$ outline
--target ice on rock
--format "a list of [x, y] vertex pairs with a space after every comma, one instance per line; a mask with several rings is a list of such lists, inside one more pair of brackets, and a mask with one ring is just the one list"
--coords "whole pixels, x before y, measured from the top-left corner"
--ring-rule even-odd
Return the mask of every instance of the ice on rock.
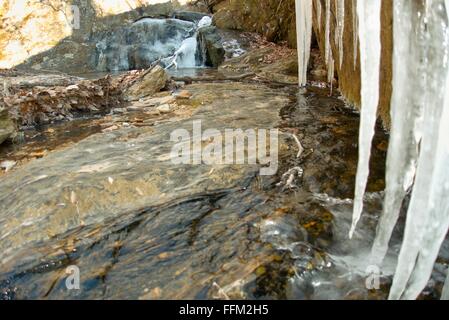
[[198, 23], [197, 27], [198, 29], [200, 28], [207, 27], [212, 25], [212, 18], [208, 16], [204, 16]]
[[310, 53], [312, 30], [312, 0], [295, 0], [296, 16], [297, 39], [298, 55], [299, 77], [299, 82], [301, 86], [307, 85], [307, 69], [310, 57]]
[[357, 172], [356, 185], [354, 204], [353, 221], [350, 232], [350, 238], [352, 238], [363, 209], [363, 198], [365, 191], [369, 173], [369, 162], [371, 151], [371, 147], [377, 116], [377, 108], [379, 100], [379, 74], [381, 49], [380, 34], [380, 23], [381, 1], [375, 0], [365, 0], [357, 2], [357, 12], [359, 23], [359, 30], [361, 62], [361, 81], [362, 85], [361, 94], [361, 114], [359, 140], [359, 159]]

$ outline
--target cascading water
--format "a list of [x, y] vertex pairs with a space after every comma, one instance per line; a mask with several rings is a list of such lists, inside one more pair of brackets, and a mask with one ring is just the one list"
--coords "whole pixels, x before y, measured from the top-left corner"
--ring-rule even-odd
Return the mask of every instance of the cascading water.
[[175, 19], [166, 19], [146, 18], [139, 20], [126, 28], [101, 34], [97, 44], [97, 55], [96, 62], [97, 70], [102, 71], [116, 71], [147, 68], [156, 61], [160, 60], [163, 65], [168, 68], [191, 68], [202, 66], [203, 62], [200, 57], [201, 55], [197, 53], [198, 47], [197, 35], [200, 28], [210, 26], [212, 21], [210, 17], [206, 16], [197, 23]]
[[[390, 294], [390, 299], [416, 299], [427, 284], [440, 249], [449, 229], [449, 176], [446, 169], [449, 158], [449, 52], [449, 0], [424, 0], [420, 1], [396, 0], [394, 4], [394, 47], [393, 70], [393, 93], [391, 107], [392, 122], [390, 144], [388, 153], [384, 207], [372, 251], [372, 263], [380, 265], [388, 250], [389, 241], [405, 196], [411, 189], [411, 195], [403, 241]], [[360, 44], [361, 76], [362, 87], [361, 98], [362, 102], [359, 149], [359, 164], [357, 176], [353, 223], [350, 233], [352, 237], [363, 210], [363, 199], [368, 174], [371, 144], [376, 118], [379, 97], [380, 35], [380, 16], [381, 0], [353, 0], [354, 64], [357, 60], [358, 40]], [[326, 0], [325, 60], [328, 67], [328, 73], [333, 73], [333, 62], [330, 37], [331, 0]], [[341, 30], [345, 17], [341, 15], [341, 1], [336, 0], [337, 15], [335, 40], [340, 44]], [[442, 299], [449, 299], [449, 274], [442, 295]], [[298, 27], [298, 38], [303, 40], [309, 31]], [[296, 0], [298, 8], [308, 2], [303, 0]], [[297, 15], [297, 19], [304, 17], [303, 13]], [[343, 48], [337, 44], [340, 53]], [[306, 55], [300, 51], [300, 56]]]

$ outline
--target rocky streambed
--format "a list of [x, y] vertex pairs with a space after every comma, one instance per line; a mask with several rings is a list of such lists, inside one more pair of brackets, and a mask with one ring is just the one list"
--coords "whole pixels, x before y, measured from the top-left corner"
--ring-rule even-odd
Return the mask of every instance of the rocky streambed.
[[[379, 288], [367, 287], [365, 258], [369, 252], [381, 208], [387, 136], [379, 126], [375, 140], [368, 196], [365, 200], [366, 213], [354, 240], [348, 240], [356, 166], [359, 115], [319, 80], [323, 77], [318, 61], [311, 72], [316, 77], [307, 88], [299, 90], [294, 72], [296, 57], [290, 50], [264, 43], [256, 48], [248, 46], [248, 53], [232, 58], [216, 69], [191, 69], [174, 71], [169, 75], [157, 68], [100, 77], [92, 75], [91, 80], [60, 76], [32, 76], [6, 88], [19, 102], [15, 120], [20, 129], [16, 139], [0, 146], [0, 161], [4, 167], [0, 177], [0, 298], [5, 299], [226, 299], [385, 299], [401, 238], [395, 234], [385, 274], [379, 275]], [[221, 133], [228, 129], [279, 129], [279, 164], [275, 175], [265, 176], [260, 174], [263, 163], [243, 164], [174, 164], [171, 158], [174, 143], [172, 133], [181, 131], [194, 138], [194, 124], [201, 122], [202, 132], [212, 129]], [[429, 286], [421, 298], [432, 298], [439, 294], [444, 279], [444, 264], [448, 261], [447, 250], [443, 250]], [[80, 290], [69, 290], [67, 286], [68, 273], [74, 266], [80, 271]], [[27, 118], [25, 105], [39, 101], [33, 115], [41, 113], [46, 116]], [[236, 147], [233, 153], [248, 154], [255, 151], [244, 144]], [[213, 142], [205, 138], [200, 145], [205, 148]], [[63, 101], [67, 107], [60, 109], [55, 101]], [[77, 99], [83, 91], [85, 100]]]

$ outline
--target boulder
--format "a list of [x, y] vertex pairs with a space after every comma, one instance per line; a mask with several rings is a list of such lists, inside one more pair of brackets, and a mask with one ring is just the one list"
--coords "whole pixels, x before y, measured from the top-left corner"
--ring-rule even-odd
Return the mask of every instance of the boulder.
[[5, 107], [0, 106], [0, 144], [2, 143], [12, 135], [15, 131], [15, 125], [14, 123], [9, 116], [8, 112]]
[[213, 67], [217, 67], [224, 62], [226, 53], [223, 47], [222, 40], [220, 36], [217, 31], [217, 28], [213, 26], [210, 26], [199, 29], [199, 45], [201, 48], [201, 52], [206, 55], [205, 60], [206, 66]]
[[166, 71], [158, 65], [156, 65], [143, 74], [139, 79], [126, 89], [125, 94], [125, 99], [129, 101], [135, 101], [147, 97], [156, 93], [160, 91], [165, 87], [170, 78]]

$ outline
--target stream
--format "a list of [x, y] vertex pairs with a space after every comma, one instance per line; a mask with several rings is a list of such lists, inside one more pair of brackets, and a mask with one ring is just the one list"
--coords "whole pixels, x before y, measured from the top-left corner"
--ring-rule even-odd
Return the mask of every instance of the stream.
[[[188, 85], [184, 88], [193, 94], [188, 106], [175, 116], [142, 114], [137, 112], [82, 119], [41, 128], [26, 133], [26, 142], [19, 146], [7, 145], [0, 148], [0, 158], [23, 161], [0, 178], [0, 230], [9, 230], [0, 239], [0, 298], [5, 299], [344, 299], [386, 299], [400, 242], [400, 230], [395, 231], [388, 259], [391, 273], [380, 275], [379, 290], [368, 290], [366, 284], [367, 266], [360, 263], [369, 252], [382, 206], [384, 169], [380, 164], [384, 162], [388, 137], [379, 129], [374, 141], [373, 158], [368, 194], [365, 198], [365, 213], [354, 239], [350, 241], [347, 236], [351, 223], [352, 198], [357, 162], [357, 139], [359, 115], [351, 109], [336, 95], [329, 96], [329, 89], [309, 87], [298, 94], [297, 86], [223, 81]], [[259, 176], [259, 165], [175, 165], [169, 161], [171, 132], [182, 127], [191, 132], [193, 120], [202, 120], [203, 129], [248, 128], [279, 128], [283, 133], [280, 137], [278, 174], [272, 176]], [[444, 264], [449, 258], [449, 245], [446, 243], [428, 288], [421, 297], [434, 298], [440, 292], [444, 279]], [[283, 173], [296, 166], [304, 168], [304, 175], [296, 189], [285, 189], [278, 185]], [[80, 290], [66, 290], [66, 270], [70, 265], [80, 269]], [[102, 123], [130, 123], [114, 131], [104, 133]], [[296, 158], [297, 146], [290, 133], [298, 137], [306, 150], [302, 158]], [[29, 155], [46, 149], [42, 156], [29, 159]], [[139, 127], [137, 123], [150, 123]]]

